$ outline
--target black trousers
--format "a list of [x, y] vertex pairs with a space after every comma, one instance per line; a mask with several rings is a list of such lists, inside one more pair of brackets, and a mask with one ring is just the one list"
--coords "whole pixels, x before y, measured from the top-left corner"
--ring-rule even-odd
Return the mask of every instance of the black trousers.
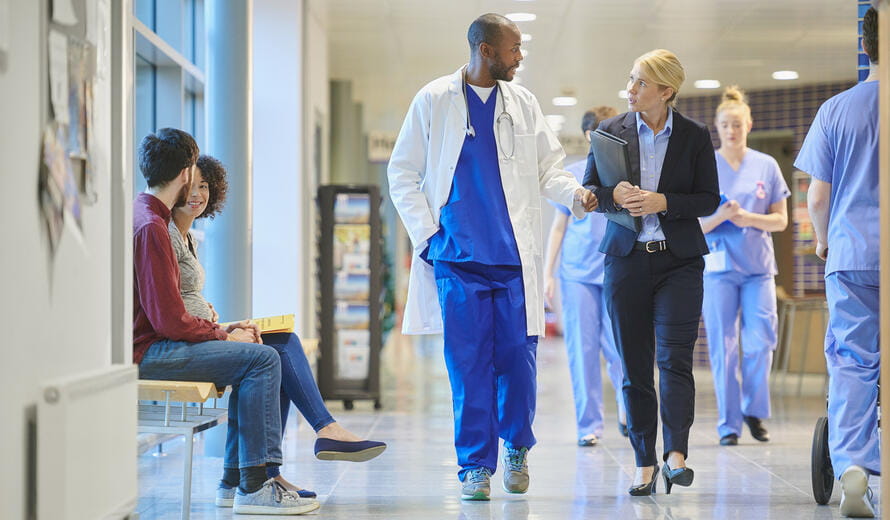
[[693, 422], [695, 390], [692, 368], [692, 359], [702, 308], [704, 262], [702, 258], [678, 259], [668, 251], [653, 253], [634, 250], [626, 257], [606, 256], [604, 282], [605, 299], [624, 370], [623, 393], [626, 406], [630, 441], [634, 449], [637, 467], [656, 465], [658, 459], [655, 452], [659, 404], [654, 385], [654, 363], [658, 365], [660, 378], [659, 393], [661, 398], [660, 409], [663, 426], [663, 460], [671, 450], [687, 455], [689, 430]]

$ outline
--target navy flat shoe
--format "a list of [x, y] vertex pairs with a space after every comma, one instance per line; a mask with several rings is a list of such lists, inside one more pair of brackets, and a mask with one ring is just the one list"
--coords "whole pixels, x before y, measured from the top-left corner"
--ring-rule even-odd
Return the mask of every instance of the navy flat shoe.
[[386, 444], [382, 442], [366, 440], [350, 442], [346, 441], [342, 441], [326, 438], [317, 438], [314, 449], [316, 458], [323, 460], [336, 460], [358, 462], [363, 462], [374, 458], [381, 454], [386, 448]]

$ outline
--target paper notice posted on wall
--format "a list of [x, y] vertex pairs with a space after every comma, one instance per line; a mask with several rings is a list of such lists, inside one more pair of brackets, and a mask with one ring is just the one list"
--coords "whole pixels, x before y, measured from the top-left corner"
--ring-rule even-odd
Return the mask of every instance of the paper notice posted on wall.
[[[275, 316], [251, 319], [250, 321], [258, 326], [262, 334], [281, 333], [294, 333], [295, 315], [293, 314]], [[221, 328], [225, 328], [234, 322], [220, 323]]]
[[68, 54], [68, 39], [66, 35], [50, 28], [48, 41], [50, 96], [55, 120], [62, 124], [67, 125], [69, 121], [69, 113]]
[[370, 343], [370, 330], [338, 330], [337, 335], [337, 364], [336, 377], [340, 379], [362, 380], [367, 378], [369, 373]]

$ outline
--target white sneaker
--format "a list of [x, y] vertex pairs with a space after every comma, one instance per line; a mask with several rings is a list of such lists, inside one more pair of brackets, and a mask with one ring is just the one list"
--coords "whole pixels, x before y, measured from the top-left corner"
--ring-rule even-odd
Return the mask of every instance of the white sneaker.
[[860, 466], [852, 465], [844, 471], [840, 479], [842, 487], [842, 492], [840, 504], [840, 512], [842, 516], [857, 518], [875, 518], [875, 511], [872, 502], [872, 492], [868, 485], [868, 473]]
[[293, 515], [305, 514], [320, 508], [320, 504], [316, 499], [302, 498], [288, 491], [274, 479], [268, 479], [258, 491], [248, 494], [242, 493], [240, 489], [235, 493], [233, 508], [233, 512], [237, 514]]
[[595, 446], [598, 442], [598, 438], [593, 434], [588, 434], [578, 439], [577, 445], [583, 447], [588, 447]]

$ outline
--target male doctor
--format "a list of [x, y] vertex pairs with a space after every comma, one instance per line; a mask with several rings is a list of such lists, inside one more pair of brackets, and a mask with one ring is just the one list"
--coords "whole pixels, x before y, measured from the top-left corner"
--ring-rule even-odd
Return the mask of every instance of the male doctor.
[[526, 457], [535, 440], [531, 427], [535, 411], [537, 337], [544, 332], [541, 195], [570, 208], [577, 217], [596, 208], [597, 199], [562, 168], [563, 151], [554, 133], [548, 128], [536, 98], [524, 88], [509, 84], [521, 60], [521, 33], [514, 23], [499, 14], [485, 14], [476, 19], [469, 27], [470, 63], [422, 88], [412, 102], [395, 145], [388, 169], [390, 194], [415, 247], [402, 332], [409, 334], [444, 333], [444, 354], [453, 396], [455, 440], [463, 500], [489, 500], [490, 478], [497, 466], [498, 437], [505, 439], [503, 488], [510, 493], [526, 493], [529, 481]]

